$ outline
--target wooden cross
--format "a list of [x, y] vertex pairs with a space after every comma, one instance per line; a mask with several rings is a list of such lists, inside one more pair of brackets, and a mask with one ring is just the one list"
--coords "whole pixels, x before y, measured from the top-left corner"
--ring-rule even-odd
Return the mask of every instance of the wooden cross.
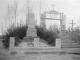
[[73, 32], [74, 24], [75, 24], [73, 20], [72, 21], [72, 22], [68, 24], [71, 24], [72, 28], [71, 28]]

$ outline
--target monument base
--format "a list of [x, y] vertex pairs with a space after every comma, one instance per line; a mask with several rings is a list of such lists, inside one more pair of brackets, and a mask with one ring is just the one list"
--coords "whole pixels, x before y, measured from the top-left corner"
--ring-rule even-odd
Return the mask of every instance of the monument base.
[[[23, 40], [28, 43], [31, 42], [32, 43], [34, 47], [39, 47], [39, 37], [32, 37], [28, 36], [30, 37], [24, 37], [24, 39]], [[30, 44], [29, 43], [29, 45], [30, 45]]]
[[23, 41], [24, 40], [26, 42], [31, 42], [35, 39], [32, 37], [24, 37]]
[[35, 38], [39, 38], [40, 37], [35, 37], [27, 36], [29, 37], [24, 37], [23, 41], [24, 40], [26, 42], [30, 41], [29, 42], [35, 41], [34, 40]]

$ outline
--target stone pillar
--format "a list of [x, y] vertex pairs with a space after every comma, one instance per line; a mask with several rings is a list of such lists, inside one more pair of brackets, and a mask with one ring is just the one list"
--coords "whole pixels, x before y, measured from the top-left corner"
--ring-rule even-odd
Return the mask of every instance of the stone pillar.
[[56, 46], [54, 47], [58, 48], [61, 48], [61, 39], [56, 39]]
[[9, 49], [9, 51], [13, 51], [14, 50], [15, 42], [15, 37], [10, 37]]
[[39, 38], [34, 38], [34, 47], [38, 48], [39, 46]]

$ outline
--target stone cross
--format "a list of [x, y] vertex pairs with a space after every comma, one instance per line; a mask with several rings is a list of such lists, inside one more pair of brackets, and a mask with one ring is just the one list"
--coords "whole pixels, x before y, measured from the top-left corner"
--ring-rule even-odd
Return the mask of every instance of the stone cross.
[[71, 23], [68, 23], [72, 25], [72, 30], [73, 32], [74, 24], [75, 24], [73, 20], [72, 21]]

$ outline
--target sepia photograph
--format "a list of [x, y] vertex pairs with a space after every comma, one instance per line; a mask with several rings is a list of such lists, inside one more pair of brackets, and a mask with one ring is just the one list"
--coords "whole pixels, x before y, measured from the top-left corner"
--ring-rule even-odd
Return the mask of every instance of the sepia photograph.
[[80, 0], [0, 0], [0, 60], [80, 60]]

